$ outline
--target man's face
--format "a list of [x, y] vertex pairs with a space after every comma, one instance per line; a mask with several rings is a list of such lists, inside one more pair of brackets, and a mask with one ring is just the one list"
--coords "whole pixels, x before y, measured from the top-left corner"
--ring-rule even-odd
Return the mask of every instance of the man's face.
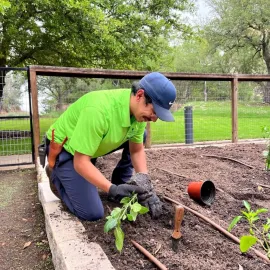
[[136, 94], [136, 108], [134, 112], [133, 111], [134, 116], [138, 122], [149, 122], [151, 121], [156, 122], [158, 118], [155, 113], [153, 106], [153, 104], [147, 104], [146, 106], [145, 101], [144, 90], [140, 89]]

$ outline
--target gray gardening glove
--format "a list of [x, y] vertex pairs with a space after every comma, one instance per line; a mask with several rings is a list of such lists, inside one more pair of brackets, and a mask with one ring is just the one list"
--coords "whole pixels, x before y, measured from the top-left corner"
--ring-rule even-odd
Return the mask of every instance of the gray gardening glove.
[[109, 190], [108, 195], [113, 199], [119, 201], [124, 197], [131, 197], [133, 193], [137, 193], [138, 197], [141, 195], [143, 195], [145, 192], [146, 191], [142, 188], [141, 187], [128, 184], [122, 184], [118, 185], [112, 184]]
[[143, 205], [149, 208], [150, 214], [153, 219], [156, 219], [161, 215], [162, 211], [162, 203], [157, 195], [151, 182], [151, 179], [149, 175], [145, 173], [136, 173], [127, 183], [129, 184], [138, 186], [143, 188], [146, 192], [142, 194], [138, 194], [138, 201]]

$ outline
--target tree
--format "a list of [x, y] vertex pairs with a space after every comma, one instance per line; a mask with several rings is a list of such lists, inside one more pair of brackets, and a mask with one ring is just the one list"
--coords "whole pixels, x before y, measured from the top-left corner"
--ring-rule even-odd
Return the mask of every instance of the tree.
[[[193, 38], [186, 40], [174, 48], [173, 60], [171, 66], [171, 70], [176, 72], [209, 73], [224, 73], [223, 59], [223, 55], [218, 51], [213, 54], [210, 50], [210, 46], [207, 40], [203, 36], [202, 32], [200, 30]], [[186, 102], [195, 98], [195, 97], [205, 101], [214, 97], [222, 99], [230, 97], [229, 96], [227, 83], [222, 82], [216, 83], [217, 82], [195, 81], [176, 81], [177, 91], [178, 91], [177, 96], [182, 102]]]
[[10, 8], [11, 4], [10, 4], [9, 0], [1, 0], [0, 3], [0, 14], [4, 14], [6, 9]]
[[[190, 0], [153, 0], [145, 1], [131, 0], [127, 1], [117, 0], [95, 0], [91, 1], [85, 0], [37, 0], [33, 1], [25, 0], [4, 0], [0, 5], [0, 66], [19, 66], [33, 64], [100, 68], [123, 69], [143, 69], [151, 70], [150, 60], [157, 60], [159, 56], [170, 44], [159, 41], [161, 36], [169, 40], [170, 32], [177, 31], [182, 34], [189, 34], [191, 29], [181, 21], [181, 13], [190, 7]], [[0, 101], [3, 92], [0, 88]]]
[[[223, 51], [229, 61], [236, 57], [241, 60], [241, 64], [230, 66], [230, 69], [235, 72], [258, 73], [266, 72], [270, 75], [270, 17], [269, 0], [208, 0], [209, 4], [212, 8], [215, 15], [214, 19], [209, 24], [205, 29], [210, 44], [212, 44], [214, 49], [218, 49]], [[270, 103], [270, 81], [266, 85], [264, 92], [264, 102]]]
[[8, 112], [17, 112], [21, 110], [20, 107], [22, 104], [22, 97], [25, 83], [26, 83], [25, 77], [21, 73], [17, 72], [10, 72], [6, 75], [5, 80], [5, 86], [3, 90], [2, 110]]

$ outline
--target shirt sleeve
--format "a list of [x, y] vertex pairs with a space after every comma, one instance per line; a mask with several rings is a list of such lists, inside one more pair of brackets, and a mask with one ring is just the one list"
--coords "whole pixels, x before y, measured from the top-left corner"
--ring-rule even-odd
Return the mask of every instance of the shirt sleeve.
[[146, 126], [146, 123], [137, 123], [137, 131], [135, 135], [130, 138], [130, 141], [136, 143], [143, 143], [143, 137]]
[[92, 107], [88, 107], [81, 111], [81, 112], [70, 141], [70, 145], [73, 149], [73, 150], [78, 152], [89, 156], [93, 156], [96, 152], [102, 140], [106, 134], [108, 127], [106, 119], [103, 113], [96, 108]]

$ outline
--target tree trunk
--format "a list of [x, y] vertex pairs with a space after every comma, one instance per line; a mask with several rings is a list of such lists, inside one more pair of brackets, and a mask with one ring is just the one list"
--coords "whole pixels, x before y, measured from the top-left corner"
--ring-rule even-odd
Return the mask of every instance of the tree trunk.
[[[270, 42], [269, 33], [268, 31], [264, 31], [263, 33], [262, 46], [263, 58], [265, 62], [267, 69], [269, 75], [270, 73]], [[264, 89], [264, 94], [263, 101], [266, 103], [270, 104], [270, 81], [267, 81], [266, 85]]]
[[5, 79], [6, 71], [4, 70], [0, 70], [0, 112], [2, 111], [3, 95], [3, 91], [5, 84]]
[[[5, 84], [5, 78], [7, 71], [5, 70], [0, 70], [0, 112], [2, 111], [3, 95], [3, 91]], [[6, 65], [6, 59], [2, 59], [4, 58], [0, 59], [0, 67], [5, 67]]]

